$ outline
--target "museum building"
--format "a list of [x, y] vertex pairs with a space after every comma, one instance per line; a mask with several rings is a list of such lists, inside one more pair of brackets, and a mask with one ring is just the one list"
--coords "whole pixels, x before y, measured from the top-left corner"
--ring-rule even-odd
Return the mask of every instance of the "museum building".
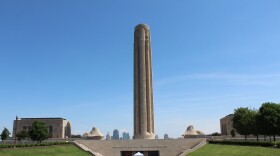
[[232, 134], [230, 132], [233, 128], [233, 117], [234, 115], [232, 114], [230, 114], [220, 119], [220, 123], [221, 135], [228, 135]]
[[47, 127], [50, 139], [51, 138], [60, 138], [58, 139], [70, 138], [71, 136], [71, 126], [70, 122], [63, 118], [19, 118], [16, 120], [14, 120], [13, 127], [13, 137], [14, 135], [16, 130], [16, 134], [22, 131], [28, 131], [30, 130], [32, 125], [34, 121], [44, 122], [46, 127]]

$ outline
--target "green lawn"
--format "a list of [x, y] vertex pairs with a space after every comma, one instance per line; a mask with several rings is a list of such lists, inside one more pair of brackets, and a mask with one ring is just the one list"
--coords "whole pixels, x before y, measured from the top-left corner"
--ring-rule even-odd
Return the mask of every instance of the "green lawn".
[[209, 144], [206, 145], [192, 153], [188, 154], [188, 156], [280, 156], [280, 149], [275, 148], [261, 147], [242, 146], [228, 145]]
[[0, 156], [89, 156], [89, 154], [83, 151], [72, 145], [65, 145], [63, 146], [58, 146], [40, 147], [36, 147], [11, 149], [0, 149]]

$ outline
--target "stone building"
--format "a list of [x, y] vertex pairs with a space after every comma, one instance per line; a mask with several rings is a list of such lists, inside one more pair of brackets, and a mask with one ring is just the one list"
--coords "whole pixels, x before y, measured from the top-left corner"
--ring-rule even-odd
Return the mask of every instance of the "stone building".
[[16, 133], [18, 133], [24, 130], [24, 131], [28, 131], [30, 130], [32, 125], [34, 121], [44, 122], [46, 127], [47, 127], [49, 133], [49, 137], [52, 138], [70, 138], [71, 136], [71, 126], [70, 122], [63, 118], [20, 118], [16, 120], [14, 120], [13, 127], [13, 137], [16, 129]]
[[220, 123], [221, 135], [231, 135], [231, 130], [234, 129], [233, 126], [233, 118], [234, 114], [230, 114], [220, 119]]

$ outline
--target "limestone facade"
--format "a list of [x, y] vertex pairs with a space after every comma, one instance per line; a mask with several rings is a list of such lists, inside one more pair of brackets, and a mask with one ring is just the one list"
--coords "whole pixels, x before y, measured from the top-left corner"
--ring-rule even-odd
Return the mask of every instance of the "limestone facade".
[[231, 135], [231, 130], [234, 129], [233, 126], [233, 117], [234, 115], [232, 114], [230, 114], [220, 119], [220, 123], [221, 135]]
[[140, 152], [144, 154], [144, 156], [179, 156], [184, 156], [187, 154], [183, 154], [188, 150], [191, 149], [198, 145], [202, 142], [206, 140], [205, 139], [197, 138], [194, 138], [190, 139], [147, 139], [125, 140], [76, 140], [76, 142], [85, 146], [95, 152], [97, 152], [103, 155], [104, 156], [132, 156], [138, 152]]
[[21, 118], [17, 120], [14, 120], [13, 129], [13, 136], [15, 136], [14, 133], [16, 128], [16, 133], [18, 133], [22, 131], [23, 130], [27, 131], [30, 130], [32, 125], [34, 121], [44, 122], [46, 127], [47, 127], [49, 133], [49, 137], [52, 138], [70, 138], [71, 136], [71, 126], [70, 122], [63, 118]]
[[150, 31], [148, 26], [144, 24], [140, 24], [135, 27], [134, 36], [134, 139], [155, 139], [154, 132], [154, 117], [153, 98], [152, 71], [151, 54], [151, 50]]

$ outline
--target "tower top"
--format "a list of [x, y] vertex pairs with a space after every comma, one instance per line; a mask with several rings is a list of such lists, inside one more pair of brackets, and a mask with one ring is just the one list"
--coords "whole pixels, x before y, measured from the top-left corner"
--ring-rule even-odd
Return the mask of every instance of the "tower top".
[[145, 28], [149, 29], [149, 26], [147, 24], [141, 23], [139, 24], [135, 27], [135, 31], [136, 30], [140, 28]]

